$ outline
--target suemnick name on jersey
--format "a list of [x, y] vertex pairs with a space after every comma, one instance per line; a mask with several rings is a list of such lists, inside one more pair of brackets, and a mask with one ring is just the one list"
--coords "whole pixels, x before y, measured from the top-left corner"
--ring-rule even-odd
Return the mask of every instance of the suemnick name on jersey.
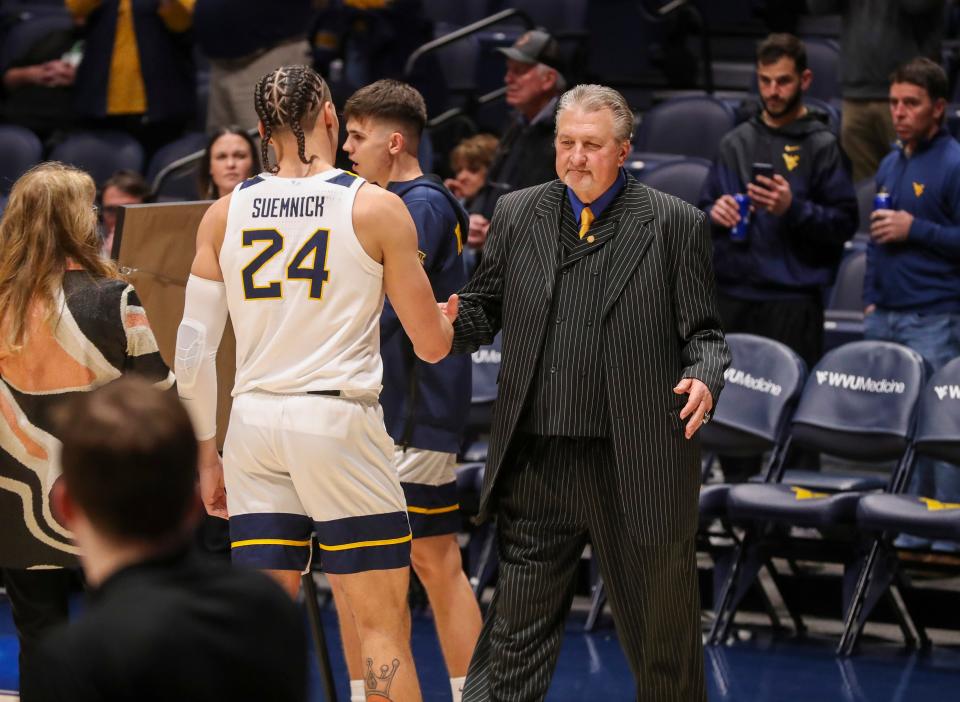
[[281, 197], [259, 197], [253, 199], [251, 217], [256, 218], [311, 217], [323, 217], [325, 196], [321, 195], [309, 195], [307, 196]]

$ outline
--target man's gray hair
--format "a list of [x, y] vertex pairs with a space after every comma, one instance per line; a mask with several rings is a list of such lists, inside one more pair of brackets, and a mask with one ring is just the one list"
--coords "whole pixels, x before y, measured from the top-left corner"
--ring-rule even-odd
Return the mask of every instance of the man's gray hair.
[[542, 76], [548, 72], [552, 72], [556, 74], [554, 89], [557, 93], [560, 93], [566, 89], [567, 85], [566, 80], [562, 73], [557, 69], [543, 63], [536, 64], [536, 69]]
[[634, 116], [623, 95], [614, 89], [596, 84], [581, 84], [565, 92], [560, 98], [557, 110], [557, 121], [562, 112], [568, 109], [576, 107], [588, 112], [595, 112], [603, 110], [609, 110], [613, 117], [615, 137], [618, 141], [631, 140], [633, 135]]

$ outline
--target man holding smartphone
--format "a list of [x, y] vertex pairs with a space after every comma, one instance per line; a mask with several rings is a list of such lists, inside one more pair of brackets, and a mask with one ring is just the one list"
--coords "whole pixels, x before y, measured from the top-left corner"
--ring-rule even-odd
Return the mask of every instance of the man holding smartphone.
[[[827, 122], [826, 113], [803, 104], [803, 95], [813, 80], [802, 41], [790, 34], [771, 34], [757, 49], [757, 78], [762, 111], [724, 136], [701, 195], [700, 205], [711, 218], [719, 307], [725, 331], [750, 333], [778, 340], [795, 350], [811, 368], [823, 354], [823, 292], [834, 280], [845, 242], [856, 232], [858, 209], [849, 164]], [[733, 479], [744, 477], [759, 468], [759, 461], [750, 461], [737, 471], [729, 471], [725, 460], [724, 471], [738, 473]], [[741, 203], [749, 207], [749, 226], [743, 227]]]

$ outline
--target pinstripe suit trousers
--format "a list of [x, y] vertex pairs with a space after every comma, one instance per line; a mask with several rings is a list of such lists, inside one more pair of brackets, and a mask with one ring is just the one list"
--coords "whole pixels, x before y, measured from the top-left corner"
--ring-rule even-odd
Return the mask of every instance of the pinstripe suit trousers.
[[545, 698], [558, 655], [566, 618], [574, 593], [576, 569], [584, 546], [589, 538], [604, 577], [620, 641], [635, 676], [638, 700], [648, 702], [699, 702], [706, 699], [694, 540], [659, 545], [639, 544], [628, 536], [626, 516], [618, 514], [614, 459], [609, 439], [516, 436], [497, 485], [497, 522], [500, 576], [467, 677], [463, 702], [531, 702]]

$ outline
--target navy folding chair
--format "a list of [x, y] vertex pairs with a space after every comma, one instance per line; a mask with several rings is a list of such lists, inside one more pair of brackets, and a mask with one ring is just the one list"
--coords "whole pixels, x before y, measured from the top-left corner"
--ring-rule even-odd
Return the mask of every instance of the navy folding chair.
[[[501, 356], [501, 337], [499, 333], [490, 345], [484, 346], [472, 354], [472, 387], [470, 415], [468, 419], [464, 447], [461, 456], [463, 462], [457, 469], [457, 480], [458, 494], [462, 505], [478, 505], [487, 454], [492, 407], [497, 395]], [[479, 598], [495, 574], [497, 566], [496, 554], [494, 549], [495, 531], [492, 524], [488, 522], [471, 531], [468, 547], [467, 569], [472, 587]]]
[[[850, 542], [854, 542], [856, 507], [862, 493], [892, 485], [910, 459], [910, 448], [915, 422], [915, 413], [925, 378], [924, 360], [910, 348], [887, 342], [865, 341], [851, 343], [827, 353], [809, 375], [791, 424], [790, 433], [769, 483], [738, 485], [731, 489], [727, 498], [727, 516], [734, 522], [748, 525], [723, 592], [709, 640], [713, 644], [725, 639], [737, 608], [778, 541], [773, 532], [794, 526], [807, 527], [835, 532], [847, 530]], [[861, 474], [839, 474], [783, 470], [783, 459], [792, 444], [851, 460], [875, 463], [878, 469], [890, 472], [887, 478]], [[820, 539], [814, 557], [825, 558], [829, 553]], [[895, 462], [896, 468], [890, 471], [889, 464]]]
[[692, 205], [697, 205], [703, 184], [709, 172], [711, 163], [705, 159], [695, 158], [685, 158], [679, 160], [667, 162], [656, 168], [648, 170], [644, 169], [637, 177], [641, 182], [650, 187], [660, 191], [677, 197]]
[[42, 144], [38, 137], [31, 131], [23, 127], [12, 125], [0, 125], [0, 153], [4, 154], [0, 161], [0, 194], [8, 194], [14, 182], [28, 169], [40, 162], [42, 155]]
[[138, 141], [126, 133], [113, 131], [90, 131], [73, 133], [55, 147], [50, 155], [51, 159], [70, 164], [87, 171], [99, 186], [117, 171], [127, 169], [142, 172], [144, 161], [144, 152]]
[[[197, 172], [200, 160], [198, 159], [164, 173], [167, 167], [179, 160], [203, 151], [207, 141], [207, 136], [199, 132], [192, 132], [160, 148], [151, 159], [146, 176], [147, 182], [151, 184], [157, 201], [187, 201], [204, 199], [198, 191]], [[162, 180], [157, 179], [163, 172]]]
[[866, 260], [866, 251], [861, 249], [852, 251], [843, 258], [839, 267], [836, 280], [831, 290], [824, 314], [824, 350], [830, 350], [848, 342], [862, 340], [864, 333], [864, 309], [863, 294]]
[[727, 103], [708, 95], [699, 95], [672, 98], [656, 105], [644, 114], [634, 140], [635, 151], [678, 154], [711, 160], [715, 157], [720, 141], [736, 124], [735, 112]]
[[[901, 579], [898, 560], [892, 542], [896, 534], [903, 533], [938, 540], [960, 542], [960, 504], [942, 502], [927, 496], [902, 494], [909, 484], [914, 461], [888, 493], [863, 496], [857, 506], [857, 524], [862, 531], [876, 535], [860, 574], [845, 624], [845, 628], [838, 652], [846, 655], [852, 652], [865, 623], [881, 597], [891, 592], [906, 607], [906, 601], [898, 592]], [[926, 457], [947, 463], [960, 471], [960, 358], [956, 358], [935, 373], [925, 387], [920, 405], [918, 424], [913, 445], [915, 458]], [[906, 636], [906, 644], [919, 643], [923, 648], [930, 643], [922, 625], [908, 615], [905, 623], [913, 625], [915, 636]]]

